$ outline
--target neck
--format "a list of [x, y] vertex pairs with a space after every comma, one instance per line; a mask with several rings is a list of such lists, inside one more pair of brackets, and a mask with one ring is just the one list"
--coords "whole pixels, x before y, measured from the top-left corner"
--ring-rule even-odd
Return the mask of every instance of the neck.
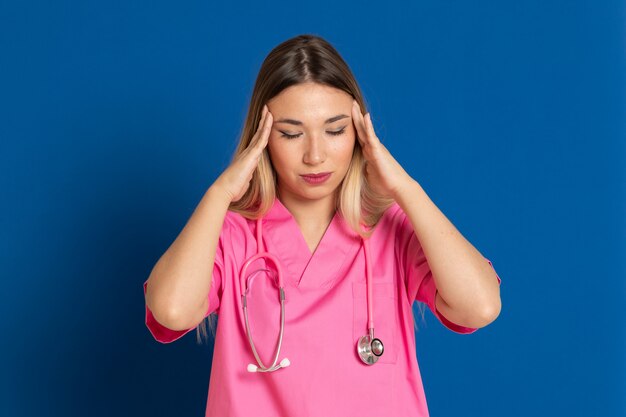
[[332, 220], [335, 214], [336, 198], [334, 194], [316, 200], [304, 199], [289, 193], [282, 192], [278, 192], [277, 196], [281, 202], [291, 213], [301, 229], [316, 230], [324, 230]]

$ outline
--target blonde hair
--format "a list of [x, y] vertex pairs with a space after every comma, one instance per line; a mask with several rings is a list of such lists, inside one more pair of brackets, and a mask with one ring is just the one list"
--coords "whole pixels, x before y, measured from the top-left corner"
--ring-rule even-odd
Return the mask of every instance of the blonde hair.
[[[356, 80], [347, 64], [333, 46], [321, 37], [309, 34], [302, 34], [287, 40], [275, 47], [263, 61], [256, 80], [242, 132], [231, 162], [239, 156], [249, 145], [257, 129], [261, 118], [263, 105], [288, 87], [307, 82], [313, 82], [339, 89], [352, 96], [358, 103], [361, 110], [367, 109], [363, 96]], [[348, 171], [337, 191], [336, 209], [354, 232], [365, 238], [369, 238], [379, 220], [387, 209], [393, 204], [394, 200], [375, 193], [369, 185], [364, 174], [364, 159], [360, 143], [356, 141]], [[229, 210], [240, 214], [247, 219], [256, 219], [263, 216], [270, 210], [276, 197], [277, 187], [276, 175], [266, 147], [253, 174], [248, 191], [238, 200], [230, 204]], [[211, 333], [215, 336], [215, 314], [212, 314], [198, 326], [197, 341], [201, 341], [200, 334], [207, 338], [206, 326], [202, 324], [209, 322]], [[362, 224], [370, 229], [364, 230]]]

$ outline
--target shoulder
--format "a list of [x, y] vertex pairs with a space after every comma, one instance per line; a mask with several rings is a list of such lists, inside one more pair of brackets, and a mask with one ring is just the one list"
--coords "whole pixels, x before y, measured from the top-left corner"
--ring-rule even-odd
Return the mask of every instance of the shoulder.
[[387, 208], [380, 218], [376, 225], [374, 233], [382, 240], [386, 240], [396, 238], [402, 229], [406, 228], [406, 222], [407, 216], [397, 202], [395, 202]]
[[249, 219], [234, 211], [228, 210], [225, 216], [222, 228], [222, 230], [230, 234], [237, 234], [249, 232], [251, 224], [255, 221]]
[[378, 224], [384, 228], [390, 228], [395, 230], [403, 225], [407, 218], [406, 213], [402, 209], [397, 202], [394, 202], [383, 214], [380, 219]]
[[221, 233], [224, 239], [229, 240], [231, 245], [236, 244], [246, 244], [252, 240], [256, 241], [256, 220], [250, 219], [235, 211], [228, 210], [225, 216]]
[[251, 228], [254, 221], [246, 218], [240, 214], [234, 211], [228, 210], [225, 216], [220, 233], [219, 239], [224, 252], [230, 260], [242, 259], [251, 251], [255, 250], [255, 237]]

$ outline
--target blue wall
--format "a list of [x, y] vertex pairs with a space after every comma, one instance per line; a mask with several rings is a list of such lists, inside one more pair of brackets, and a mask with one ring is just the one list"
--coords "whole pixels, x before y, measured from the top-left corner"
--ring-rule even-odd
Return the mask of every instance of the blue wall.
[[211, 361], [211, 345], [196, 345], [195, 332], [168, 346], [155, 342], [144, 325], [143, 283], [155, 262], [179, 233], [204, 192], [222, 171], [234, 150], [256, 74], [265, 55], [281, 41], [301, 33], [315, 33], [328, 39], [348, 61], [365, 93], [379, 138], [469, 241], [493, 263], [501, 278], [502, 311], [496, 322], [467, 337], [446, 330], [429, 311], [418, 333], [418, 357], [432, 416], [626, 415], [625, 275], [626, 231], [626, 75], [623, 1], [438, 1], [399, 3], [382, 10], [360, 2], [278, 3], [224, 6], [225, 2], [188, 2], [66, 1], [4, 2], [0, 7], [0, 243], [3, 370], [0, 391], [0, 416], [204, 415]]

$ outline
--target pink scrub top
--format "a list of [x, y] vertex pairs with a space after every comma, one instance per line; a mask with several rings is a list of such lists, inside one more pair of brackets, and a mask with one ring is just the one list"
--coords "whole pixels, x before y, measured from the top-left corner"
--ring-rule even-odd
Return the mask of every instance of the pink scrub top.
[[[452, 323], [438, 312], [435, 305], [436, 287], [427, 261], [407, 216], [396, 202], [385, 212], [370, 239], [375, 336], [384, 342], [384, 353], [375, 365], [364, 365], [356, 352], [357, 339], [367, 332], [366, 263], [360, 237], [353, 232], [337, 212], [312, 256], [295, 219], [277, 197], [272, 208], [263, 220], [262, 233], [266, 249], [281, 260], [285, 285], [285, 330], [279, 361], [287, 357], [291, 363], [289, 367], [266, 373], [249, 373], [246, 365], [256, 363], [247, 338], [241, 300], [240, 270], [246, 260], [257, 253], [255, 222], [228, 210], [219, 238], [206, 317], [214, 311], [219, 314], [205, 416], [360, 416], [429, 416], [428, 408], [416, 355], [412, 305], [415, 300], [425, 303], [442, 324], [456, 333], [469, 334], [477, 330]], [[265, 367], [272, 363], [280, 327], [280, 307], [277, 288], [261, 272], [254, 279], [248, 302], [248, 310], [254, 343]], [[192, 330], [173, 331], [158, 323], [146, 305], [145, 323], [155, 339], [163, 344], [173, 342]], [[254, 265], [272, 267], [271, 262], [255, 261], [248, 270], [255, 270]]]

